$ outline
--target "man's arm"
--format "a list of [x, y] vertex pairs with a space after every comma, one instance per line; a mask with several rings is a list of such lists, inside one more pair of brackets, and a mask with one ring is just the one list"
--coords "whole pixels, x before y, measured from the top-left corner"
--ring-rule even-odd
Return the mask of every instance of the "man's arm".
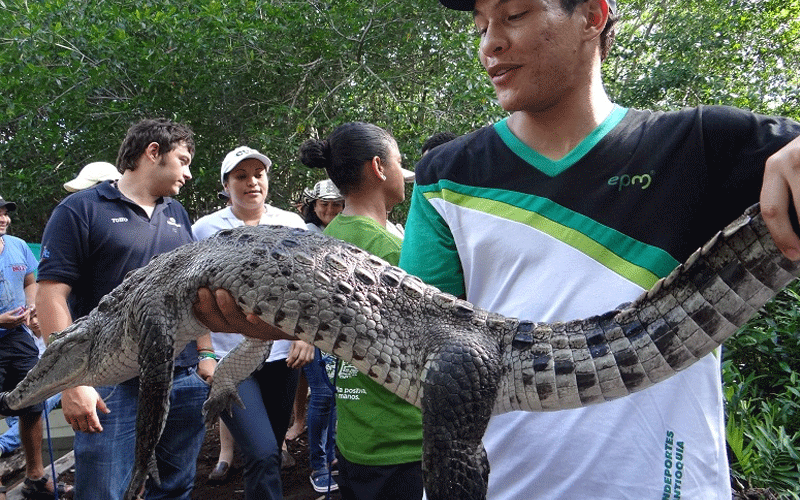
[[800, 218], [800, 137], [797, 137], [770, 157], [766, 162], [760, 198], [761, 211], [765, 222], [777, 246], [788, 259], [795, 261], [800, 260], [800, 237], [794, 232], [790, 220], [790, 207], [793, 203], [795, 212], [792, 216]]
[[31, 326], [31, 318], [35, 317], [36, 313], [35, 307], [35, 303], [37, 288], [36, 279], [34, 273], [31, 272], [25, 275], [23, 284], [24, 290], [26, 310], [25, 313], [25, 321], [26, 325]]
[[[67, 300], [72, 288], [67, 284], [51, 281], [41, 281], [38, 285], [35, 303], [37, 304], [40, 327], [46, 343], [52, 333], [61, 331], [72, 324], [71, 314], [68, 307]], [[65, 418], [75, 431], [90, 432], [99, 432], [103, 430], [97, 415], [97, 408], [106, 413], [110, 412], [94, 388], [87, 386], [79, 386], [62, 391], [62, 406]]]
[[[215, 358], [205, 357], [201, 357], [198, 361], [197, 374], [209, 384], [213, 381], [213, 376], [217, 362]], [[214, 353], [214, 350], [210, 333], [209, 333], [197, 338], [196, 343], [198, 353], [206, 352], [210, 353]]]

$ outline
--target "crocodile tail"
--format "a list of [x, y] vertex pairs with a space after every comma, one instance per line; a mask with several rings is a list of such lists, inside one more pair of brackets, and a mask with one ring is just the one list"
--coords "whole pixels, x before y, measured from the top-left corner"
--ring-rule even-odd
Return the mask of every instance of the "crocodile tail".
[[513, 366], [518, 366], [510, 387], [524, 387], [505, 403], [511, 409], [534, 411], [567, 409], [614, 399], [645, 389], [679, 372], [714, 350], [748, 320], [765, 304], [800, 274], [800, 265], [785, 258], [776, 247], [761, 216], [758, 205], [754, 205], [742, 216], [717, 234], [687, 260], [627, 307], [584, 320], [547, 325], [521, 322], [515, 334], [512, 349]]

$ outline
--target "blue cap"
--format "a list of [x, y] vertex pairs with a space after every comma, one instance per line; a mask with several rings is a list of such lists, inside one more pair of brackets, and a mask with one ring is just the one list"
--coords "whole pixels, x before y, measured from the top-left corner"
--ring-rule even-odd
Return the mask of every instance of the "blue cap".
[[[474, 11], [475, 0], [439, 0], [442, 5], [450, 9], [464, 11]], [[617, 13], [616, 0], [606, 0], [610, 13]]]

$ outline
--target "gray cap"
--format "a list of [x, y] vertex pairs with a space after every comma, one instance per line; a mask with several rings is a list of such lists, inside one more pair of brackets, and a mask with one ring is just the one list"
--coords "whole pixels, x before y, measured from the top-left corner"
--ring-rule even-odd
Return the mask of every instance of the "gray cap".
[[335, 185], [329, 178], [316, 183], [312, 190], [309, 193], [311, 199], [316, 200], [339, 201], [343, 200], [344, 198]]

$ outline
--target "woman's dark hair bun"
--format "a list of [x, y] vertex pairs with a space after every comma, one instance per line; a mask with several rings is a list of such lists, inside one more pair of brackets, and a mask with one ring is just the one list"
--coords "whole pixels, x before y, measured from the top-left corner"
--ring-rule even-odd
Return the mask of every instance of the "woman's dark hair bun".
[[326, 169], [330, 164], [330, 146], [328, 140], [309, 139], [302, 144], [299, 151], [301, 163], [311, 168], [319, 168]]

